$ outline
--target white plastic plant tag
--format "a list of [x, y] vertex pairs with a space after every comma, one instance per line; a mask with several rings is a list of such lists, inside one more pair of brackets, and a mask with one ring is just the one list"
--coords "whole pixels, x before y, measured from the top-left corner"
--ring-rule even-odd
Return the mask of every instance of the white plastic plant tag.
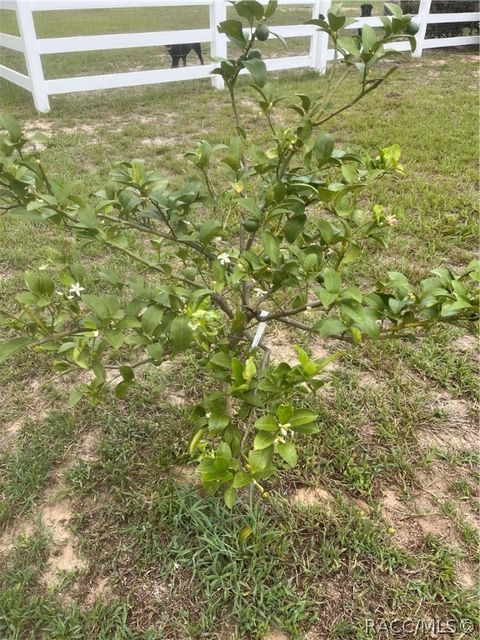
[[[261, 321], [259, 324], [251, 345], [251, 351], [258, 346], [262, 338], [266, 328], [267, 323]], [[260, 313], [260, 319], [268, 317], [269, 313], [263, 310]]]

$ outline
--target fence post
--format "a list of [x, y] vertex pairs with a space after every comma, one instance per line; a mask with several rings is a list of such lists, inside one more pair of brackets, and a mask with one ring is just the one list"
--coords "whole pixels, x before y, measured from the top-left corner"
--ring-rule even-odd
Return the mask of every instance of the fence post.
[[416, 43], [417, 43], [415, 51], [413, 54], [414, 57], [421, 57], [423, 52], [423, 48], [431, 5], [431, 0], [420, 0], [418, 15], [419, 30], [416, 35]]
[[[211, 0], [209, 11], [210, 11], [211, 45], [211, 54], [212, 58], [218, 57], [223, 58], [227, 58], [227, 40], [225, 34], [220, 34], [217, 29], [217, 25], [221, 22], [227, 20], [227, 9], [226, 0]], [[224, 82], [220, 75], [212, 75], [212, 86], [217, 89], [224, 89]]]
[[24, 46], [26, 66], [31, 83], [34, 104], [38, 112], [48, 112], [50, 108], [38, 43], [33, 17], [31, 4], [30, 0], [17, 0], [16, 5], [16, 14], [20, 35]]
[[[312, 61], [312, 67], [317, 70], [321, 75], [325, 74], [327, 66], [328, 39], [328, 35], [323, 32], [316, 31], [311, 38], [311, 44], [310, 53]], [[320, 14], [326, 19], [328, 11], [330, 10], [331, 4], [331, 0], [316, 0], [312, 9], [312, 19], [318, 19]]]

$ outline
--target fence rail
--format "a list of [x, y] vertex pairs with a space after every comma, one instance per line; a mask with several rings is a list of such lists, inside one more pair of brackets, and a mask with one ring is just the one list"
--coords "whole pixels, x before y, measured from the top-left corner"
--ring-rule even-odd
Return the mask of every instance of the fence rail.
[[[80, 91], [135, 86], [210, 77], [214, 64], [180, 68], [116, 73], [52, 79], [45, 80], [41, 56], [51, 54], [149, 47], [197, 42], [210, 42], [212, 58], [227, 57], [227, 40], [224, 34], [218, 33], [216, 25], [226, 18], [228, 1], [224, 0], [0, 0], [0, 9], [15, 11], [20, 37], [0, 32], [0, 46], [24, 54], [27, 70], [27, 76], [0, 63], [0, 76], [32, 93], [36, 109], [41, 112], [50, 111], [49, 96]], [[209, 28], [106, 35], [38, 38], [35, 29], [34, 12], [65, 10], [169, 7], [201, 6], [209, 8]], [[328, 37], [310, 25], [275, 26], [275, 32], [285, 38], [306, 37], [310, 39], [309, 55], [298, 55], [267, 59], [266, 64], [269, 70], [312, 68], [324, 74], [328, 62], [333, 59], [333, 51], [328, 48]], [[414, 55], [419, 57], [425, 48], [459, 46], [480, 44], [480, 37], [476, 35], [425, 39], [427, 25], [451, 22], [477, 23], [480, 18], [480, 12], [462, 13], [430, 13], [431, 0], [421, 0], [416, 20], [420, 27], [416, 36], [417, 47]], [[279, 5], [310, 7], [314, 18], [321, 14], [326, 15], [332, 0], [279, 0]], [[359, 29], [365, 24], [382, 27], [379, 17], [358, 18], [348, 29]], [[211, 76], [212, 85], [219, 89], [223, 88], [223, 81], [219, 75]], [[409, 50], [409, 43], [394, 43], [391, 48], [397, 50]]]

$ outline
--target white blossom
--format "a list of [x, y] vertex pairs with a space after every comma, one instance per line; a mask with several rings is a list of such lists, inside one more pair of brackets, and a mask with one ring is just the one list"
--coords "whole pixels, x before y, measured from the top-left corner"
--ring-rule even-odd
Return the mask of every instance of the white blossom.
[[219, 254], [217, 258], [221, 265], [224, 266], [227, 264], [229, 264], [231, 262], [230, 258], [228, 254], [224, 252], [225, 253]]
[[268, 293], [268, 292], [260, 288], [257, 287], [253, 289], [253, 290], [256, 295], [260, 297], [266, 296]]
[[75, 284], [70, 286], [69, 291], [70, 296], [69, 299], [72, 299], [74, 296], [81, 297], [81, 292], [85, 290], [86, 289], [79, 284], [81, 283], [76, 282]]
[[393, 226], [397, 224], [398, 222], [397, 218], [393, 215], [387, 215], [385, 219], [386, 223], [390, 226]]

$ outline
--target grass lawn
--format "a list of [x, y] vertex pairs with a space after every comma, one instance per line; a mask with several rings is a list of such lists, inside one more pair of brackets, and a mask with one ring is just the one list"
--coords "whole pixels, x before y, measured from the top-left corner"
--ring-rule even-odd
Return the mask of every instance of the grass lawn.
[[[468, 623], [478, 624], [478, 549], [480, 514], [478, 475], [477, 380], [479, 358], [475, 336], [448, 326], [420, 342], [369, 344], [350, 350], [331, 373], [331, 384], [315, 399], [323, 430], [299, 446], [300, 464], [293, 472], [275, 478], [269, 502], [246, 501], [229, 513], [220, 498], [202, 498], [186, 466], [191, 406], [201, 397], [204, 381], [194, 361], [185, 356], [180, 366], [148, 369], [129, 399], [67, 409], [66, 399], [75, 380], [55, 379], [45, 358], [29, 354], [7, 362], [0, 370], [0, 639], [159, 640], [270, 638], [355, 639], [384, 637], [368, 621], [402, 619], [455, 621], [455, 638], [475, 637]], [[375, 185], [368, 199], [384, 204], [399, 221], [388, 250], [377, 250], [356, 267], [351, 279], [368, 286], [388, 270], [399, 270], [416, 279], [438, 265], [460, 270], [477, 252], [478, 167], [476, 158], [478, 59], [471, 51], [428, 51], [420, 61], [405, 58], [389, 83], [329, 127], [339, 144], [374, 150], [398, 142], [403, 149], [404, 176]], [[187, 180], [193, 172], [183, 155], [199, 138], [222, 142], [233, 132], [227, 94], [213, 90], [206, 81], [53, 97], [51, 114], [36, 116], [29, 94], [2, 81], [0, 107], [18, 117], [28, 130], [44, 130], [51, 139], [43, 154], [47, 168], [67, 179], [78, 179], [78, 192], [91, 193], [102, 184], [112, 163], [136, 157], [159, 169], [175, 184]], [[8, 305], [22, 285], [22, 271], [47, 263], [50, 247], [78, 253], [70, 238], [27, 223], [0, 218], [0, 304]], [[78, 74], [80, 67], [98, 72], [158, 64], [146, 51], [123, 54], [53, 57], [46, 68], [49, 76]], [[310, 72], [278, 74], [278, 92], [291, 93], [321, 89], [325, 80]], [[246, 127], [262, 142], [267, 135], [251, 89], [244, 82], [241, 101]], [[99, 269], [129, 266], [89, 245], [81, 251], [92, 285]], [[267, 338], [276, 355], [288, 358], [301, 337], [277, 328]], [[71, 33], [104, 31], [106, 16], [85, 12]], [[45, 36], [73, 29], [66, 12], [54, 24], [40, 15], [38, 29]], [[151, 12], [136, 11], [136, 30], [153, 30]], [[113, 33], [132, 23], [131, 12], [106, 25]], [[317, 356], [334, 347], [319, 341], [305, 345]], [[254, 533], [242, 542], [239, 532], [248, 525]]]

